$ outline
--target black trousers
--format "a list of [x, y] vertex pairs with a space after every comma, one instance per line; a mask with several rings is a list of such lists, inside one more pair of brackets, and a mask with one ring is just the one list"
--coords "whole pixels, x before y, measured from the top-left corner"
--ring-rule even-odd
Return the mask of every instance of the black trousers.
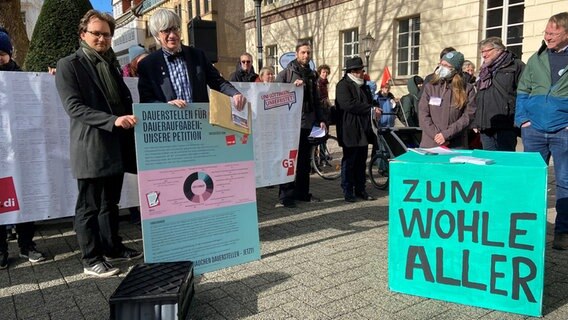
[[306, 129], [302, 128], [300, 134], [300, 138], [296, 166], [296, 170], [295, 181], [280, 185], [279, 192], [279, 202], [286, 203], [294, 202], [294, 200], [308, 201], [312, 198], [309, 192], [310, 185], [311, 157], [311, 148], [312, 146], [307, 139], [312, 129]]
[[[35, 232], [35, 226], [34, 222], [28, 222], [24, 223], [20, 223], [15, 225], [18, 236], [18, 245], [21, 251], [27, 251], [35, 246], [33, 239]], [[6, 226], [4, 225], [0, 225], [0, 252], [7, 252], [8, 248]]]
[[118, 204], [120, 200], [121, 192], [123, 181], [123, 174], [108, 177], [87, 179], [78, 179], [78, 185], [79, 193], [76, 205], [74, 225], [77, 236], [78, 242], [82, 255], [82, 262], [85, 267], [90, 267], [100, 262], [104, 261], [103, 255], [112, 255], [118, 253], [123, 249], [122, 240], [118, 235], [119, 223], [119, 211]]
[[343, 152], [341, 176], [341, 184], [344, 194], [352, 196], [354, 193], [360, 193], [365, 191], [365, 186], [366, 178], [365, 174], [366, 166], [366, 162], [368, 151], [368, 145], [363, 147], [343, 147]]

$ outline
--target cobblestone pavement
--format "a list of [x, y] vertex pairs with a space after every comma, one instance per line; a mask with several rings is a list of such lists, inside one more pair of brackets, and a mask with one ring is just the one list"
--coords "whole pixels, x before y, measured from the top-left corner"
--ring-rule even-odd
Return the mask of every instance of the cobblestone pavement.
[[[257, 191], [262, 260], [206, 274], [199, 279], [191, 309], [191, 319], [453, 319], [524, 319], [528, 317], [391, 292], [388, 288], [387, 274], [388, 196], [385, 191], [369, 190], [379, 200], [366, 202], [347, 203], [343, 201], [338, 181], [325, 181], [314, 175], [312, 179], [312, 192], [325, 201], [318, 203], [301, 203], [295, 209], [273, 208], [277, 198], [277, 188], [262, 188]], [[120, 276], [104, 279], [96, 279], [83, 275], [76, 238], [69, 219], [39, 223], [36, 240], [38, 247], [48, 253], [50, 259], [44, 262], [33, 264], [17, 257], [17, 243], [10, 242], [11, 266], [6, 270], [0, 270], [0, 320], [23, 319], [107, 319], [109, 315], [108, 299], [134, 263], [119, 264], [123, 272]], [[551, 250], [551, 223], [547, 239], [544, 304], [544, 319], [568, 319], [568, 252]], [[121, 233], [129, 246], [141, 249], [142, 241], [139, 227], [128, 222], [126, 216], [121, 225]], [[548, 222], [554, 221], [553, 210], [549, 210]], [[552, 177], [549, 181], [552, 190], [555, 181]]]

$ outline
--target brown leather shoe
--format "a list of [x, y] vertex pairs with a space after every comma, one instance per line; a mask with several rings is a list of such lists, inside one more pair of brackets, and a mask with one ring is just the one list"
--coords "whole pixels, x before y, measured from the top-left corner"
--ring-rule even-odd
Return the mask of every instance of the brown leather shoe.
[[568, 250], [568, 233], [556, 233], [554, 237], [553, 246], [551, 246], [555, 249], [560, 250]]

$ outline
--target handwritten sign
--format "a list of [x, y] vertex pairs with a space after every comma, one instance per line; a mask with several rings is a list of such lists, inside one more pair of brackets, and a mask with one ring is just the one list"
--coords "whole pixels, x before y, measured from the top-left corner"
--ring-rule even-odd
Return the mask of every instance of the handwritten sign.
[[535, 316], [541, 315], [544, 277], [544, 258], [546, 227], [546, 166], [537, 153], [516, 153], [473, 151], [472, 156], [496, 160], [493, 165], [453, 164], [449, 162], [450, 155], [426, 156], [408, 152], [390, 164], [389, 252], [389, 287], [394, 291], [487, 308]]

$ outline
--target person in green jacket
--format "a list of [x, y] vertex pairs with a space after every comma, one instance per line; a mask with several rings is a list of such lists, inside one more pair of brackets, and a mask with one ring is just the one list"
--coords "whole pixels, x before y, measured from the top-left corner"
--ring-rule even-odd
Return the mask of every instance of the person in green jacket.
[[398, 113], [398, 117], [400, 121], [408, 127], [419, 127], [418, 116], [418, 103], [420, 98], [419, 93], [422, 87], [424, 80], [419, 76], [414, 76], [408, 80], [407, 85], [408, 91], [409, 93], [401, 98], [401, 109]]
[[518, 85], [515, 118], [515, 125], [520, 127], [525, 152], [539, 152], [547, 164], [553, 158], [556, 181], [556, 211], [555, 232], [553, 244], [553, 249], [568, 250], [568, 84], [568, 12], [562, 12], [549, 18], [544, 34], [544, 40], [539, 50], [529, 58]]

